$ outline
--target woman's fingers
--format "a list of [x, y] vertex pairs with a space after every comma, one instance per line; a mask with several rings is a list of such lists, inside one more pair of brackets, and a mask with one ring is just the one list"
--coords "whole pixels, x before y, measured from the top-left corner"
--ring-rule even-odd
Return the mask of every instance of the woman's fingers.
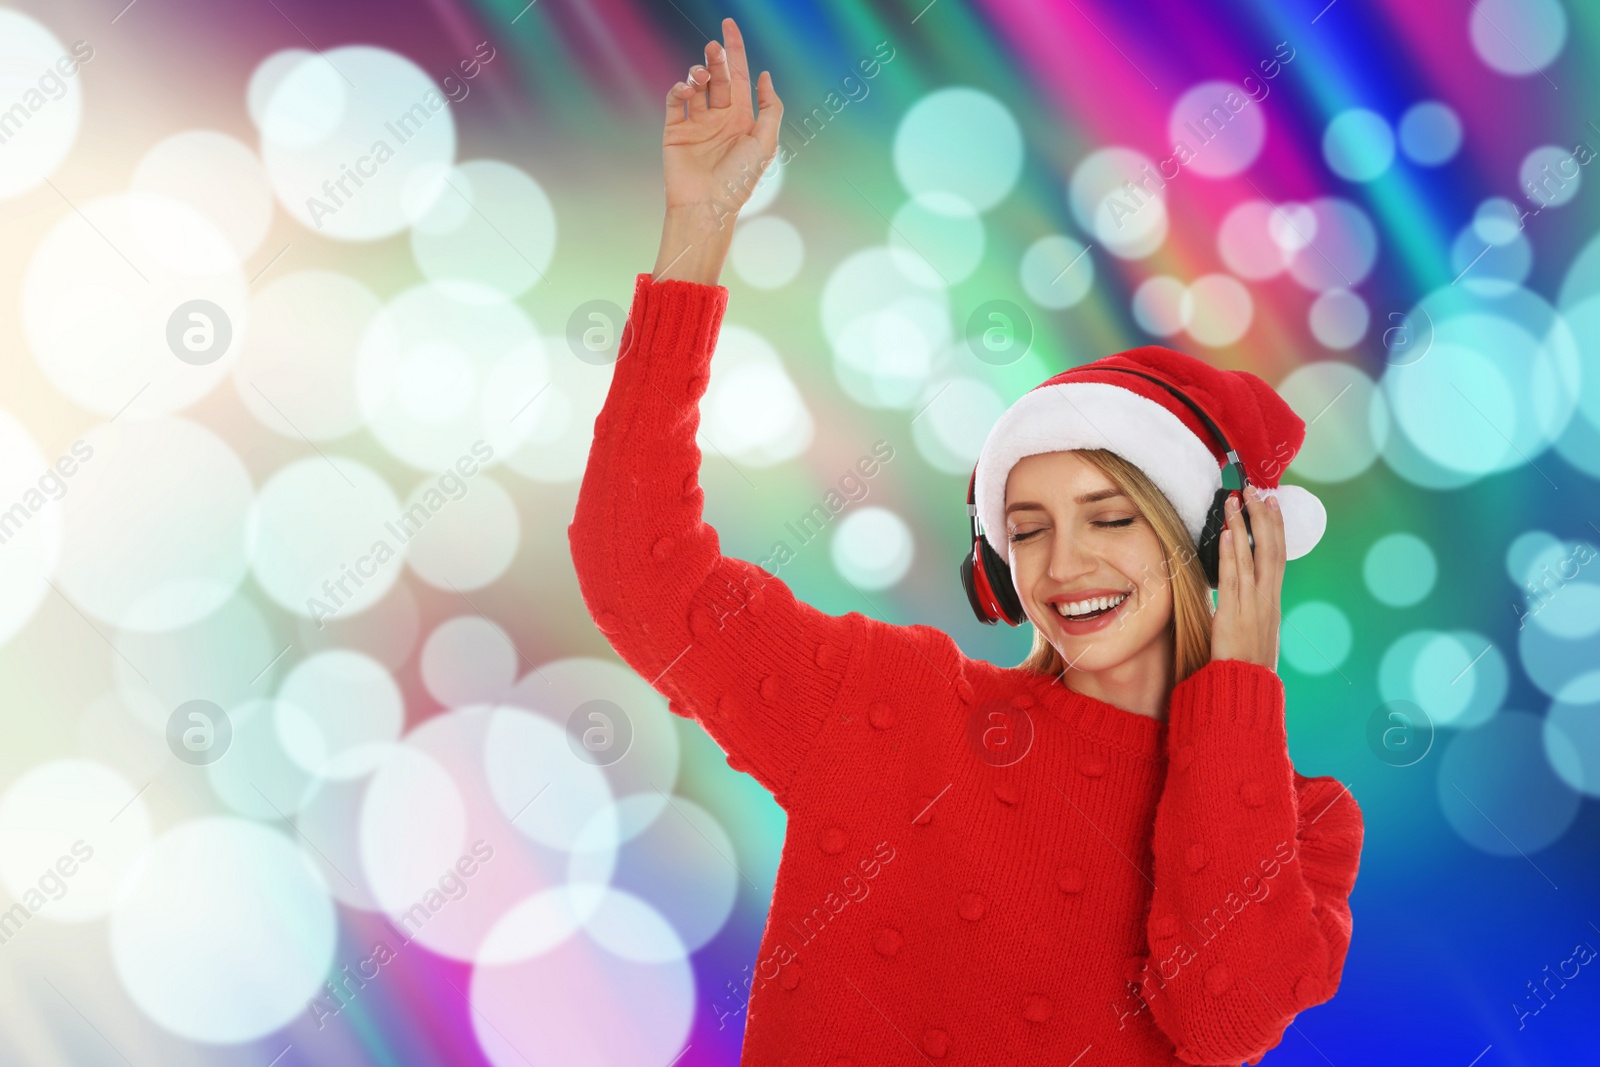
[[686, 76], [687, 81], [693, 91], [693, 95], [689, 99], [689, 108], [690, 112], [707, 109], [708, 104], [705, 88], [711, 77], [707, 68], [701, 65], [695, 65], [690, 68]]
[[748, 61], [742, 34], [733, 18], [725, 18], [722, 24], [723, 38], [726, 43], [726, 53], [730, 98], [741, 102], [748, 101], [750, 96], [750, 81]]
[[1256, 588], [1256, 565], [1250, 542], [1252, 530], [1259, 531], [1258, 525], [1249, 530], [1245, 528], [1245, 508], [1251, 505], [1241, 492], [1239, 500], [1240, 507], [1233, 515], [1234, 532], [1232, 539], [1232, 548], [1235, 559], [1236, 591], [1241, 621], [1252, 620], [1256, 617], [1258, 606]]
[[776, 92], [769, 72], [763, 71], [757, 81], [758, 115], [752, 133], [761, 146], [763, 160], [768, 160], [776, 155], [778, 138], [783, 114], [783, 105]]
[[684, 105], [693, 90], [685, 83], [680, 81], [674, 84], [667, 94], [665, 105], [665, 126], [670, 127], [686, 120], [686, 114]]
[[[707, 44], [705, 51], [707, 66], [710, 72], [708, 107], [713, 108], [726, 108], [730, 105], [731, 99], [729, 65], [726, 52], [718, 42], [713, 40]], [[747, 90], [745, 100], [749, 99]]]
[[1286, 562], [1286, 543], [1282, 510], [1271, 503], [1277, 498], [1259, 497], [1250, 511], [1256, 538], [1257, 583], [1267, 601], [1276, 609], [1280, 602], [1282, 577]]
[[1226, 604], [1231, 611], [1237, 601], [1238, 579], [1237, 553], [1235, 543], [1243, 532], [1237, 514], [1225, 508], [1224, 536], [1219, 544], [1218, 557], [1219, 566], [1218, 599], [1219, 613]]

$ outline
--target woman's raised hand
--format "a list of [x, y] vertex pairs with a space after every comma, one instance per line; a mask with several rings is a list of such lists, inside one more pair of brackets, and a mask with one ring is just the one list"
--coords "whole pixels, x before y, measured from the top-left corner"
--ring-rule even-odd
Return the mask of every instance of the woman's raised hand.
[[720, 230], [748, 201], [759, 178], [776, 155], [783, 106], [768, 72], [763, 70], [757, 83], [758, 113], [752, 114], [748, 63], [742, 36], [732, 17], [721, 23], [727, 47], [714, 40], [705, 45], [705, 64], [690, 68], [687, 81], [676, 83], [667, 95], [663, 147], [667, 211], [704, 212]]
[[[1247, 489], [1243, 506], [1249, 509], [1250, 531], [1246, 531], [1242, 512], [1230, 506], [1226, 514], [1225, 536], [1219, 547], [1219, 577], [1217, 607], [1213, 620], [1211, 659], [1237, 659], [1277, 670], [1281, 592], [1286, 560], [1286, 548], [1283, 518], [1275, 498], [1257, 496], [1253, 488]], [[1250, 534], [1254, 534], [1254, 552], [1250, 547]]]

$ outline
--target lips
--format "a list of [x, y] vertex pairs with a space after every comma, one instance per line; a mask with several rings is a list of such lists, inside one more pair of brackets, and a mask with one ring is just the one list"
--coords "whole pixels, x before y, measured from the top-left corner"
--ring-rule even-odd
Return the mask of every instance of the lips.
[[[1050, 612], [1059, 628], [1068, 635], [1077, 636], [1089, 634], [1105, 628], [1114, 621], [1133, 599], [1133, 594], [1129, 593], [1122, 601], [1113, 608], [1093, 617], [1075, 620], [1062, 616], [1054, 605], [1059, 602], [1076, 602], [1093, 597], [1077, 594], [1067, 597], [1057, 597], [1048, 602], [1050, 606]], [[1120, 591], [1106, 591], [1105, 595], [1113, 595]]]

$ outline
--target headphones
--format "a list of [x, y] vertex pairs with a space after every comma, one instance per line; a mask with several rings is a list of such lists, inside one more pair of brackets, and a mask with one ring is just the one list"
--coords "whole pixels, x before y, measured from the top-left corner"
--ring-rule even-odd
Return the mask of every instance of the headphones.
[[[995, 551], [983, 534], [975, 503], [976, 465], [969, 483], [967, 507], [974, 545], [960, 565], [961, 580], [975, 615], [984, 625], [992, 625], [1003, 619], [1013, 626], [1020, 625], [1026, 615], [1013, 582], [1008, 562]], [[1226, 523], [1225, 502], [1231, 493], [1243, 490], [1249, 483], [1242, 462], [1214, 421], [1178, 387], [1153, 374], [1117, 367], [1099, 367], [1096, 371], [1115, 371], [1137, 375], [1161, 385], [1190, 408], [1222, 447], [1227, 459], [1222, 471], [1223, 486], [1216, 491], [1197, 548], [1197, 553], [1210, 587], [1214, 589], [1218, 586], [1220, 535]], [[1252, 553], [1254, 544], [1247, 510], [1241, 509]]]

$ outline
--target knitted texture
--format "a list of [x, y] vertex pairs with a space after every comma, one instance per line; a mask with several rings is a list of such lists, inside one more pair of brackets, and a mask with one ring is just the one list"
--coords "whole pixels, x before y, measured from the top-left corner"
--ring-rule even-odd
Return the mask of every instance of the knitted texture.
[[721, 556], [717, 532], [703, 521], [696, 429], [729, 290], [640, 274], [568, 535], [584, 605], [619, 656], [666, 698], [670, 712], [697, 721], [726, 754], [729, 767], [752, 774], [789, 814], [771, 909], [752, 971], [741, 1065], [1058, 1065], [1257, 1064], [1299, 1012], [1331, 998], [1338, 986], [1353, 927], [1348, 901], [1358, 870], [1364, 825], [1355, 799], [1333, 778], [1300, 776], [1288, 759], [1283, 683], [1271, 669], [1237, 660], [1212, 661], [1174, 687], [1165, 722], [1073, 692], [1057, 679], [969, 658], [938, 628], [887, 624], [858, 612], [830, 616], [797, 599], [785, 583], [757, 565]]

